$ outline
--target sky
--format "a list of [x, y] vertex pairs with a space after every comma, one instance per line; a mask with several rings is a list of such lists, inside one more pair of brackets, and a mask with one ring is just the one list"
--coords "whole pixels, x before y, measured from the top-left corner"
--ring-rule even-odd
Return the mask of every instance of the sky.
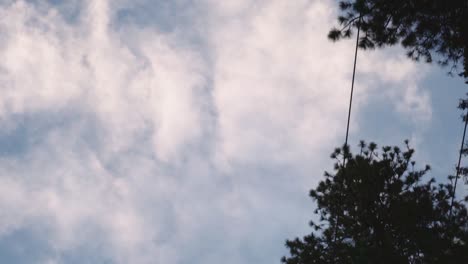
[[[334, 165], [328, 155], [344, 142], [354, 46], [353, 40], [331, 43], [326, 37], [329, 29], [336, 24], [337, 6], [333, 0], [237, 0], [227, 1], [205, 0], [47, 0], [0, 0], [0, 263], [68, 263], [203, 264], [276, 263], [286, 254], [285, 241], [312, 232], [307, 223], [313, 218], [314, 204], [307, 194]], [[384, 145], [401, 145], [406, 138], [416, 150], [416, 160], [421, 167], [428, 163], [433, 167], [430, 176], [443, 183], [454, 170], [463, 127], [456, 105], [465, 92], [463, 80], [446, 76], [448, 69], [409, 61], [399, 47], [359, 53], [350, 139], [353, 148], [362, 139]], [[460, 185], [458, 196], [468, 193], [465, 186]]]

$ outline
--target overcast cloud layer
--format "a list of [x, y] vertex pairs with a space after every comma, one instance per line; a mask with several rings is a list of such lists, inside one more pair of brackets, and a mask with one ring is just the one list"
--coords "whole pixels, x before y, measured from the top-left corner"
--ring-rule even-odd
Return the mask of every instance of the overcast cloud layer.
[[[332, 165], [327, 154], [343, 141], [353, 54], [353, 41], [331, 44], [326, 38], [327, 31], [335, 22], [335, 2], [326, 0], [159, 1], [89, 0], [54, 4], [32, 1], [0, 1], [0, 123], [0, 263], [205, 263], [277, 263], [285, 252], [284, 239], [308, 233], [307, 223], [314, 211], [306, 193]], [[354, 120], [359, 120], [362, 108], [375, 96], [384, 96], [396, 115], [421, 127], [431, 120], [430, 94], [418, 85], [425, 72], [398, 52], [387, 51], [360, 55]], [[360, 122], [352, 122], [352, 131], [358, 133]]]

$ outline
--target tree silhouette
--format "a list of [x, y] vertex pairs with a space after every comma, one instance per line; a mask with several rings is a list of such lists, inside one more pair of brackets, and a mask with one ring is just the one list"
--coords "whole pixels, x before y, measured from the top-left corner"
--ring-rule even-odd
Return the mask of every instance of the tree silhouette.
[[[429, 170], [428, 166], [421, 170], [415, 169], [415, 162], [412, 158], [414, 150], [409, 147], [407, 140], [404, 151], [397, 147], [383, 147], [378, 154], [377, 144], [360, 142], [360, 154], [352, 155], [347, 147], [335, 150], [331, 157], [336, 160], [334, 174], [325, 173], [325, 180], [321, 181], [316, 189], [310, 190], [310, 197], [318, 203], [315, 212], [319, 217], [319, 221], [309, 223], [315, 231], [301, 239], [297, 238], [286, 242], [290, 255], [281, 259], [284, 264], [348, 263], [468, 263], [468, 218], [466, 206], [458, 200], [454, 202], [452, 216], [449, 215], [452, 184], [436, 184], [434, 178], [423, 182], [423, 178]], [[346, 158], [346, 164], [342, 163]]]
[[400, 43], [407, 51], [407, 55], [415, 60], [423, 59], [430, 63], [435, 56], [442, 65], [452, 64], [453, 68], [462, 66], [458, 73], [468, 79], [468, 1], [464, 0], [356, 0], [353, 1], [340, 1], [341, 14], [337, 17], [341, 27], [332, 29], [329, 34], [329, 38], [335, 41], [344, 38], [351, 37], [353, 29], [359, 26], [363, 35], [359, 41], [359, 46], [364, 49], [396, 44]]

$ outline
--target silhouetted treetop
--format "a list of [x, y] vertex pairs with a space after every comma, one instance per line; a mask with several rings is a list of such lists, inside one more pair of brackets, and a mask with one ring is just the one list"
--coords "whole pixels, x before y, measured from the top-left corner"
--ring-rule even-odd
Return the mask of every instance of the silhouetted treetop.
[[399, 43], [407, 49], [407, 55], [416, 60], [423, 59], [430, 63], [435, 56], [440, 64], [445, 65], [449, 64], [453, 67], [462, 66], [463, 69], [457, 70], [461, 75], [468, 79], [468, 0], [355, 0], [353, 1], [340, 1], [339, 4], [341, 12], [338, 18], [341, 27], [332, 29], [329, 34], [329, 38], [335, 41], [344, 38], [350, 37], [354, 28], [360, 25], [362, 36], [359, 41], [359, 46], [364, 49], [392, 45]]
[[[430, 169], [428, 165], [419, 171], [413, 158], [414, 150], [407, 145], [403, 148], [395, 147], [384, 147], [379, 151], [376, 144], [366, 144], [361, 141], [359, 154], [353, 156], [347, 148], [337, 149], [330, 157], [336, 160], [334, 173], [325, 173], [325, 179], [318, 184], [317, 188], [310, 191], [310, 195], [317, 205], [315, 212], [320, 217], [318, 222], [311, 221], [313, 232], [301, 239], [297, 238], [286, 242], [290, 254], [281, 261], [286, 264], [349, 263], [468, 263], [468, 218], [466, 206], [461, 201], [455, 201], [452, 216], [449, 215], [452, 184], [436, 184], [434, 178], [424, 182], [423, 178]], [[342, 163], [346, 157], [346, 164]]]

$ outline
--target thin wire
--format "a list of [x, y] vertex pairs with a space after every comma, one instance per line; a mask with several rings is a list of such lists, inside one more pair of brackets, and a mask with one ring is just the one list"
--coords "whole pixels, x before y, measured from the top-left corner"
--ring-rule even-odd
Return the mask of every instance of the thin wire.
[[[360, 32], [360, 27], [362, 16], [360, 15], [358, 24], [357, 25], [357, 31], [356, 44], [354, 58], [354, 62], [352, 78], [350, 97], [348, 113], [347, 126], [346, 131], [345, 142], [344, 146], [346, 147], [348, 144], [349, 131], [351, 114], [352, 106], [353, 95], [354, 89], [355, 77], [357, 61], [358, 48]], [[339, 217], [337, 214], [334, 231], [334, 242], [336, 242], [337, 237], [337, 233]], [[345, 170], [346, 160], [346, 154], [344, 154], [343, 161], [343, 174]]]
[[358, 48], [360, 31], [360, 26], [361, 18], [360, 16], [359, 21], [357, 28], [356, 48], [355, 49], [354, 64], [353, 69], [352, 80], [350, 96], [350, 100], [349, 104], [348, 115], [347, 124], [345, 142], [345, 146], [347, 146], [348, 142], [349, 131], [351, 114], [352, 106], [353, 94], [354, 90], [355, 76], [357, 61]]
[[465, 140], [466, 132], [468, 124], [468, 111], [466, 116], [464, 116], [465, 122], [464, 130], [460, 148], [458, 163], [457, 167], [456, 168], [456, 175], [453, 189], [451, 201], [449, 214], [450, 218], [452, 217], [452, 213], [453, 205], [455, 197], [457, 184], [458, 178], [459, 178], [461, 161], [463, 150], [463, 148]]

